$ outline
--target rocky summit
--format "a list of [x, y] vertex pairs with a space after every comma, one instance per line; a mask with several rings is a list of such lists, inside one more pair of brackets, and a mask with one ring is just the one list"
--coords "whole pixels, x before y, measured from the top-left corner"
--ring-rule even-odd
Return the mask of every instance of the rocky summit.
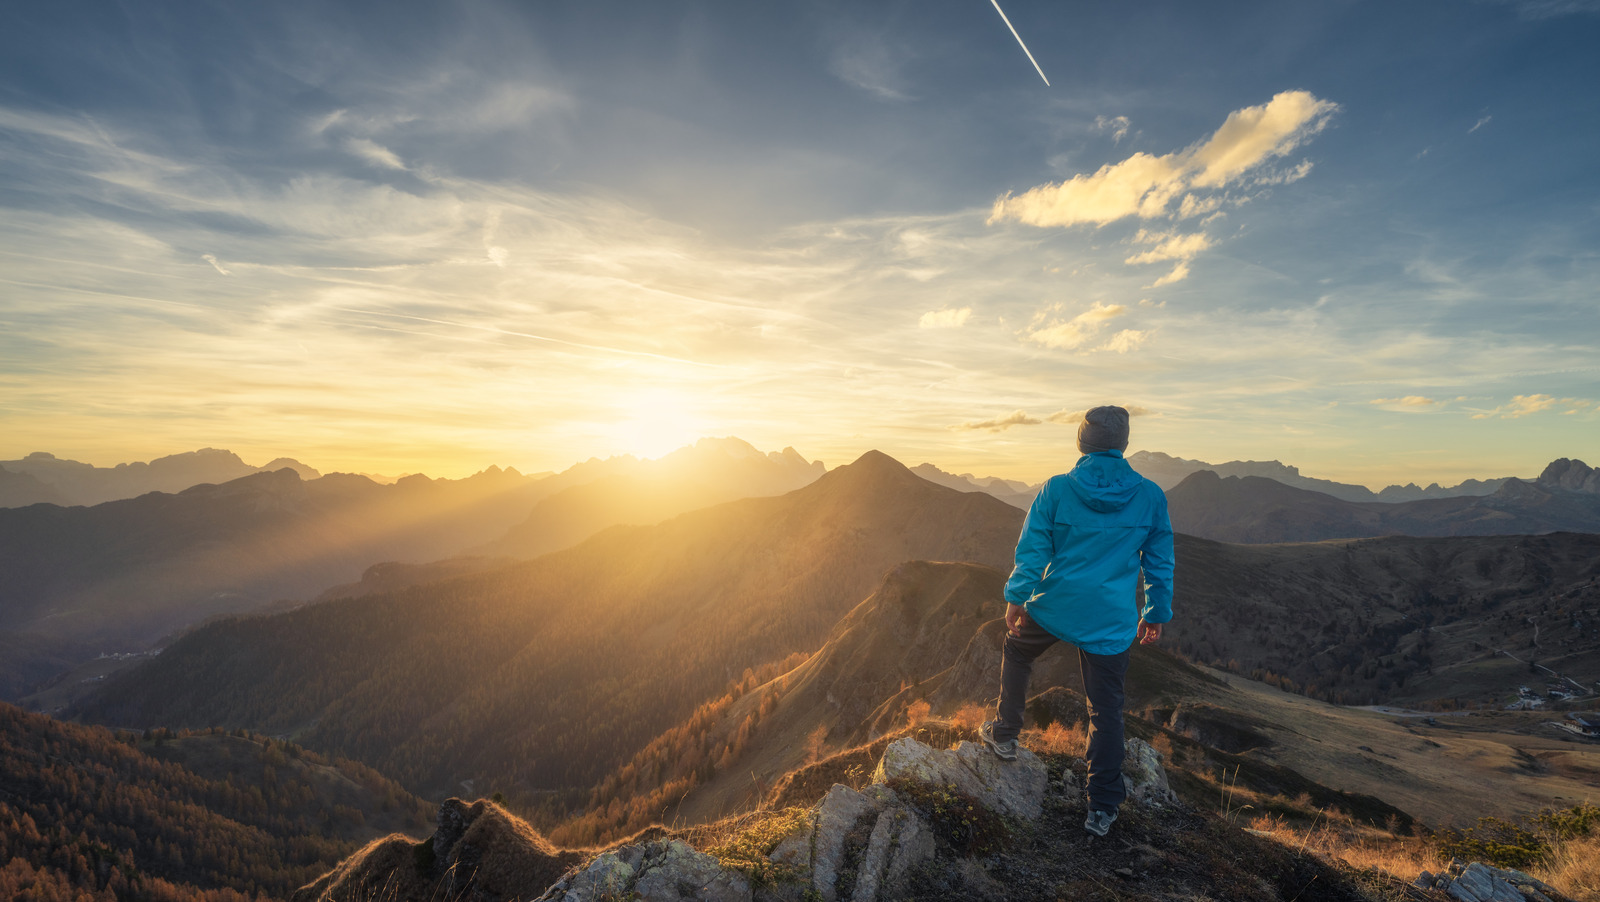
[[1564, 902], [1560, 893], [1518, 872], [1458, 862], [1450, 873], [1374, 888], [1373, 879], [1186, 805], [1172, 792], [1160, 753], [1137, 738], [1126, 742], [1128, 801], [1108, 838], [1094, 838], [1084, 833], [1083, 759], [1023, 750], [1016, 761], [1003, 763], [972, 742], [941, 750], [903, 737], [887, 744], [870, 783], [859, 788], [836, 783], [811, 807], [752, 812], [723, 823], [676, 832], [656, 826], [610, 848], [580, 851], [559, 850], [494, 803], [450, 801], [441, 806], [439, 831], [421, 844], [397, 835], [378, 841], [296, 895], [295, 902], [354, 902], [367, 899], [574, 902], [701, 900], [708, 902], [867, 902], [888, 900], [1116, 898], [1124, 901], [1223, 898], [1243, 902], [1370, 902], [1373, 898], [1524, 902]]

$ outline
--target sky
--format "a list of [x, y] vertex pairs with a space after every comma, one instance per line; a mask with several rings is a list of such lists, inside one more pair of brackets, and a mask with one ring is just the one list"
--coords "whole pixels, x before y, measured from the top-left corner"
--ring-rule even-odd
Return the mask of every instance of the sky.
[[736, 435], [767, 451], [789, 446], [835, 467], [874, 447], [907, 462], [1034, 482], [1072, 466], [1078, 413], [1111, 402], [1133, 411], [1131, 447], [1210, 461], [1279, 459], [1310, 475], [1372, 485], [1536, 474], [1555, 457], [1600, 458], [1600, 0], [1424, 0], [1312, 3], [1003, 2], [1042, 79], [990, 2], [754, 3], [561, 2], [9, 3], [0, 26], [0, 460], [42, 450], [103, 465], [211, 446], [259, 463], [284, 454], [328, 470], [463, 476], [494, 463], [535, 473], [621, 452], [654, 457], [704, 435]]

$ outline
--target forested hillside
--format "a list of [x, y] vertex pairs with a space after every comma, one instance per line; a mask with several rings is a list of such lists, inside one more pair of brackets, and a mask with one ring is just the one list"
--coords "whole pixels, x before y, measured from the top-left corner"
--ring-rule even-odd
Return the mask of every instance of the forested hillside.
[[432, 808], [367, 767], [348, 761], [331, 762], [291, 744], [255, 735], [217, 731], [176, 735], [164, 730], [145, 737], [68, 724], [0, 704], [0, 898], [50, 900], [226, 900], [253, 897], [281, 898], [326, 870], [366, 840], [391, 830], [425, 831]]
[[507, 569], [376, 595], [315, 605], [282, 615], [215, 623], [184, 638], [148, 664], [112, 681], [77, 712], [92, 721], [124, 725], [239, 726], [293, 734], [307, 746], [364, 760], [419, 791], [448, 793], [469, 779], [474, 791], [538, 800], [550, 791], [572, 790], [574, 798], [645, 744], [741, 679], [746, 670], [817, 648], [840, 616], [863, 599], [892, 566], [909, 559], [969, 560], [1008, 568], [1023, 512], [986, 495], [933, 486], [883, 454], [873, 452], [787, 496], [739, 501], [691, 513], [653, 527], [610, 529], [575, 548]]

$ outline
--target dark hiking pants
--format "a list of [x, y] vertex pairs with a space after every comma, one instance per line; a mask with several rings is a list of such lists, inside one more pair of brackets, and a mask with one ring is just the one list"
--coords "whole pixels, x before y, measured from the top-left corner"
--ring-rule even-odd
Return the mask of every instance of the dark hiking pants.
[[[1088, 748], [1085, 756], [1088, 763], [1088, 793], [1091, 809], [1114, 811], [1118, 809], [1125, 795], [1121, 769], [1124, 756], [1124, 682], [1130, 655], [1129, 651], [1111, 655], [1094, 655], [1079, 649], [1078, 656], [1089, 712]], [[1002, 685], [994, 736], [997, 741], [1016, 739], [1022, 727], [1025, 701], [1033, 664], [1040, 654], [1060, 640], [1025, 616], [1019, 630], [1021, 636], [1007, 635], [1004, 648], [1001, 681]]]

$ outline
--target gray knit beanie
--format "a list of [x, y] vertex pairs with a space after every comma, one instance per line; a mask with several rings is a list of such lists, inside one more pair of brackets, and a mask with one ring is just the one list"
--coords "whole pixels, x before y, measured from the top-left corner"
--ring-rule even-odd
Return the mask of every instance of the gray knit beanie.
[[1078, 434], [1079, 451], [1084, 454], [1100, 451], [1125, 450], [1129, 439], [1129, 414], [1124, 408], [1117, 406], [1099, 406], [1085, 412]]

